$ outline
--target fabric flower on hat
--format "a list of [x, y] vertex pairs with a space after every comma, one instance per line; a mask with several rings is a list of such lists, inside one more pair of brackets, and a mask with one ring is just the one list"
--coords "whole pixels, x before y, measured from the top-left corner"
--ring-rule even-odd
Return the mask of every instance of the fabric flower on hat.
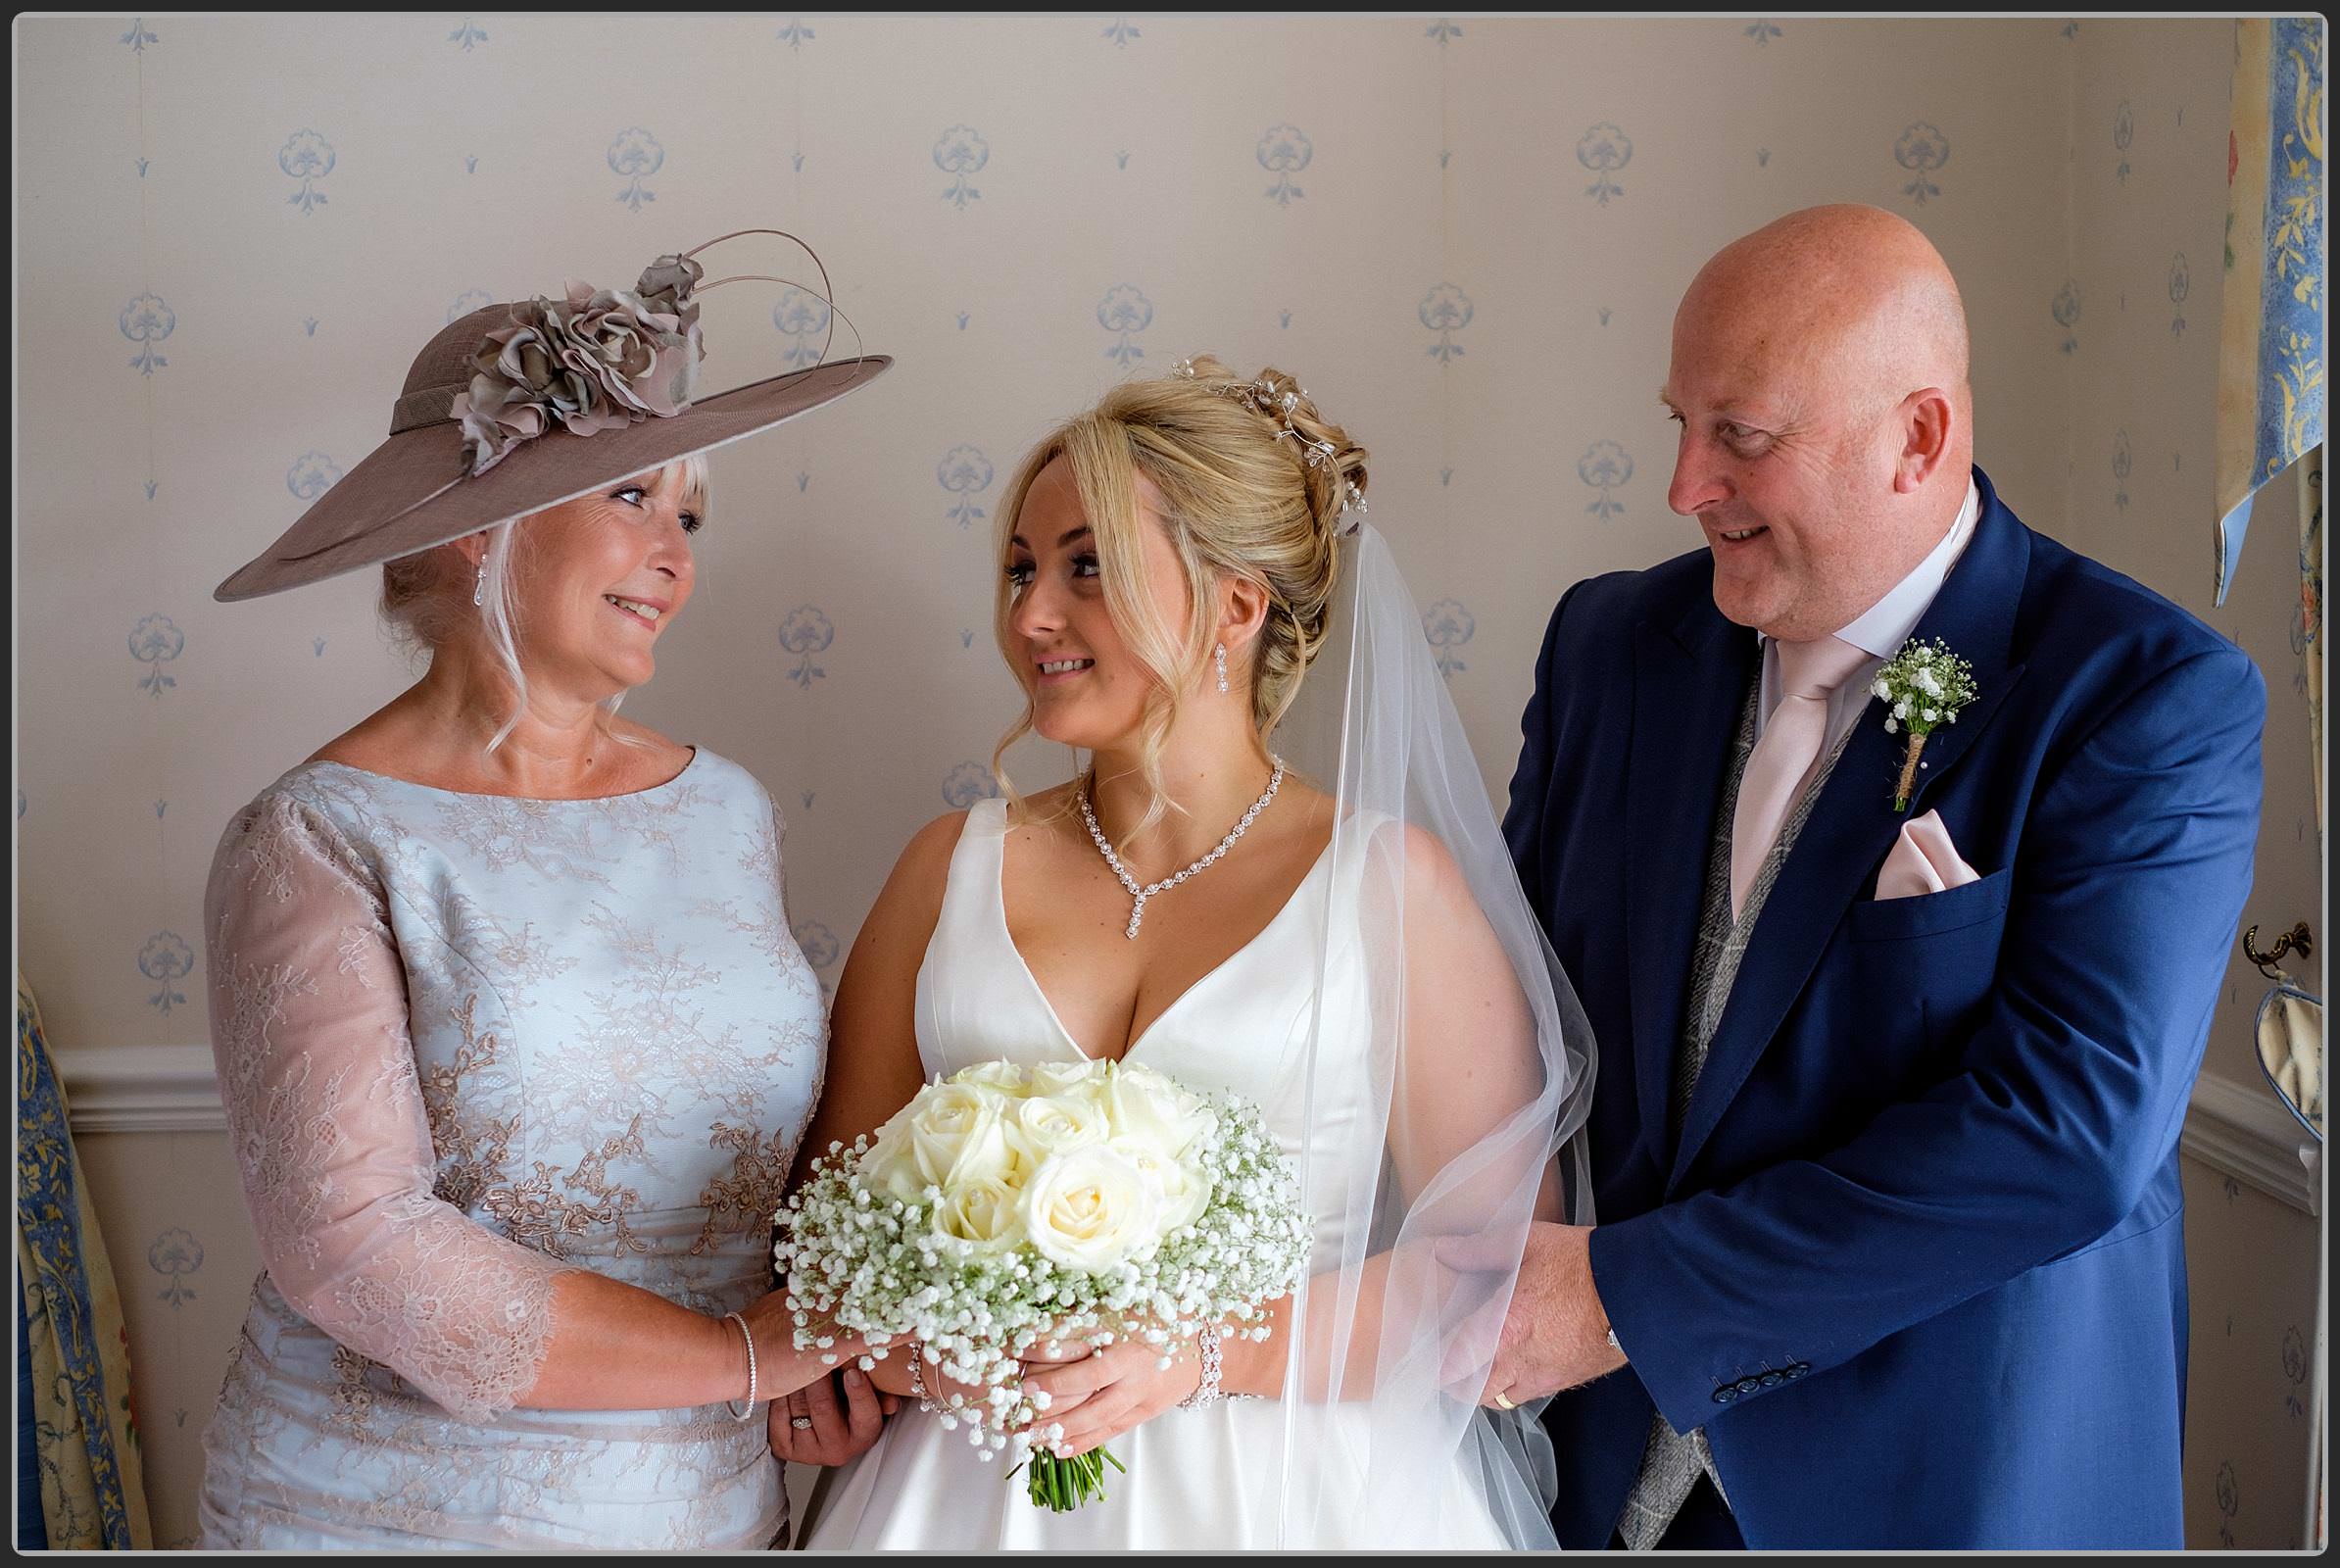
[[597, 290], [572, 280], [560, 301], [538, 296], [514, 311], [514, 321], [489, 332], [474, 357], [475, 371], [468, 389], [455, 398], [451, 413], [462, 424], [474, 477], [497, 466], [518, 443], [543, 435], [555, 419], [575, 435], [589, 435], [652, 416], [670, 416], [690, 407], [704, 351], [696, 302], [688, 298], [704, 270], [688, 258], [666, 255], [645, 270], [634, 290]]

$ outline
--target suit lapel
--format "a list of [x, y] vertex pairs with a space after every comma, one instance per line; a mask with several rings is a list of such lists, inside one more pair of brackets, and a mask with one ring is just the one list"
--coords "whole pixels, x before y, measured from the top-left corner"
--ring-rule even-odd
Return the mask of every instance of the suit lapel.
[[1955, 723], [1935, 730], [1922, 751], [1922, 769], [1907, 812], [1893, 810], [1893, 793], [1908, 738], [1886, 732], [1875, 699], [1864, 710], [1763, 905], [1690, 1102], [1667, 1188], [1669, 1198], [1796, 1000], [1851, 903], [1867, 895], [1903, 823], [1926, 811], [1925, 796], [1987, 725], [2023, 670], [2010, 659], [2014, 622], [2028, 567], [2029, 533], [1998, 501], [1986, 477], [1974, 470], [1982, 502], [1974, 536], [1911, 635], [1940, 640], [1974, 666], [1977, 698]]
[[1662, 1166], [1669, 1144], [1666, 1118], [1677, 1041], [1683, 1024], [1686, 988], [1718, 802], [1755, 651], [1753, 632], [1732, 625], [1716, 611], [1701, 582], [1700, 602], [1682, 614], [1643, 621], [1635, 626], [1633, 713], [1629, 760], [1629, 802], [1633, 817], [1626, 905], [1636, 1097], [1644, 1141]]

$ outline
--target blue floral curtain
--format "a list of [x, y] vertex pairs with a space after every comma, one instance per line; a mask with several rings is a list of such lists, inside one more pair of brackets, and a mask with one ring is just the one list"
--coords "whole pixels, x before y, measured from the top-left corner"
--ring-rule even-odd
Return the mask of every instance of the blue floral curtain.
[[17, 995], [19, 1046], [17, 1243], [20, 1279], [20, 1497], [26, 1493], [26, 1461], [36, 1465], [42, 1542], [50, 1548], [149, 1549], [153, 1546], [131, 1403], [127, 1339], [113, 1275], [70, 1133], [65, 1097], [46, 1046], [33, 998], [20, 976]]
[[2325, 440], [2324, 319], [2327, 277], [2324, 124], [2325, 35], [2319, 17], [2247, 19], [2237, 23], [2229, 150], [2229, 197], [2221, 327], [2215, 567], [2216, 600], [2222, 605], [2236, 566], [2256, 491]]

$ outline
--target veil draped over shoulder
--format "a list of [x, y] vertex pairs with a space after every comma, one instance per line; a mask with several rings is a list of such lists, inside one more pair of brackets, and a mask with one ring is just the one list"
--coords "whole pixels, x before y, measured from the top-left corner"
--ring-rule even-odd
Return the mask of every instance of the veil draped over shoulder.
[[[1485, 1537], [1486, 1523], [1441, 1517], [1479, 1491], [1508, 1545], [1548, 1548], [1557, 1471], [1536, 1400], [1508, 1413], [1480, 1407], [1532, 1218], [1591, 1221], [1583, 1132], [1595, 1067], [1594, 1044], [1577, 998], [1520, 886], [1483, 778], [1388, 541], [1368, 526], [1342, 541], [1342, 576], [1323, 648], [1273, 744], [1337, 799], [1332, 889], [1314, 944], [1316, 1017], [1308, 1032], [1301, 1202], [1317, 1220], [1317, 1252], [1291, 1317], [1276, 1516], [1290, 1544], [1343, 1536], [1431, 1548]], [[1458, 1273], [1438, 1261], [1437, 1242], [1477, 1237], [1475, 1264], [1496, 1250], [1512, 1259], [1509, 1270]], [[1575, 1210], [1564, 1210], [1560, 1167], [1566, 1163]], [[1353, 1449], [1340, 1456], [1313, 1451], [1329, 1440]], [[1470, 1487], [1432, 1484], [1462, 1470]]]

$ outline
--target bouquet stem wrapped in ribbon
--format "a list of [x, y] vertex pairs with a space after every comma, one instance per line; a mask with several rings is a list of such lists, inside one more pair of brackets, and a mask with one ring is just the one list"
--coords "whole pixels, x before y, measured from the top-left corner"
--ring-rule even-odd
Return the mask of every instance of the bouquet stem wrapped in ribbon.
[[829, 1349], [840, 1330], [864, 1337], [872, 1362], [899, 1341], [923, 1342], [925, 1359], [951, 1380], [985, 1391], [979, 1400], [953, 1394], [941, 1418], [951, 1428], [963, 1420], [985, 1459], [1010, 1452], [1035, 1503], [1061, 1511], [1102, 1496], [1104, 1464], [1121, 1464], [1100, 1448], [1068, 1460], [1044, 1446], [1054, 1434], [1020, 1389], [1021, 1355], [1044, 1344], [1102, 1345], [1135, 1337], [1158, 1348], [1165, 1368], [1179, 1344], [1204, 1334], [1266, 1336], [1266, 1305], [1300, 1284], [1313, 1235], [1287, 1159], [1252, 1105], [1230, 1097], [1208, 1099], [1150, 1069], [1103, 1060], [1020, 1067], [1004, 1061], [980, 1064], [927, 1086], [871, 1137], [832, 1146], [779, 1212], [775, 1256], [790, 1295], [798, 1348]]

